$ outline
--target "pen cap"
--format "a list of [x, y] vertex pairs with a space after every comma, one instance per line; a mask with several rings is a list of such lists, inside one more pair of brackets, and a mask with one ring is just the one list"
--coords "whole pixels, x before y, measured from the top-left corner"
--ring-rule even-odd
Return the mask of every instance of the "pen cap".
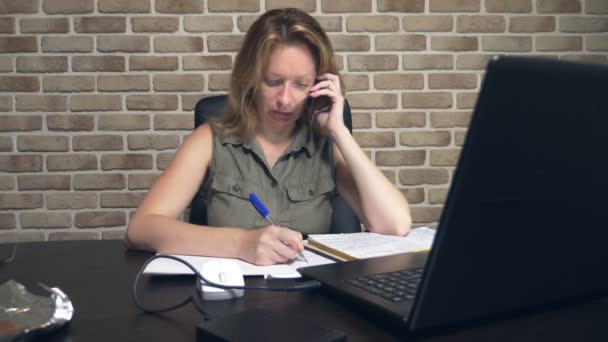
[[249, 198], [250, 202], [262, 217], [266, 217], [269, 213], [269, 211], [254, 193], [250, 193]]

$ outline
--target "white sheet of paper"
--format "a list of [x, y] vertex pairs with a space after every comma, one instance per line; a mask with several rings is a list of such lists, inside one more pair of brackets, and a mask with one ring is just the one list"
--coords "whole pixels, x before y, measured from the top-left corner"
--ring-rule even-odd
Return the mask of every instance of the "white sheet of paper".
[[[303, 254], [307, 258], [308, 262], [295, 259], [287, 264], [281, 264], [265, 266], [259, 266], [237, 259], [230, 259], [237, 262], [245, 276], [260, 276], [278, 278], [296, 278], [302, 276], [297, 272], [297, 268], [324, 264], [333, 263], [334, 261], [304, 249]], [[173, 275], [194, 274], [186, 265], [174, 260], [165, 258], [160, 258], [152, 261], [144, 270], [144, 274], [165, 275]], [[227, 258], [208, 257], [202, 256], [172, 255], [188, 262], [196, 268], [200, 270], [203, 264], [208, 261], [212, 260], [229, 259]]]

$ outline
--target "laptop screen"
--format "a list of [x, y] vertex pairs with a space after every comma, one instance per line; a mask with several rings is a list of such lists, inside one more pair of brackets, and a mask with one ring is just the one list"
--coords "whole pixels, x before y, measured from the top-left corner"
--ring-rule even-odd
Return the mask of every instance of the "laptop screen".
[[437, 238], [429, 259], [410, 323], [420, 328], [530, 308], [573, 297], [608, 290], [608, 273], [602, 271], [608, 258], [608, 232], [604, 215], [608, 190], [608, 160], [605, 156], [608, 143], [606, 132], [608, 125], [608, 67], [588, 65], [544, 59], [504, 57], [490, 61], [439, 225]]
[[[543, 307], [548, 304], [608, 292], [608, 273], [604, 270], [608, 255], [608, 230], [605, 217], [608, 188], [608, 160], [605, 156], [608, 148], [608, 67], [553, 60], [516, 57], [499, 57], [489, 63], [456, 168], [431, 251], [427, 258], [406, 254], [359, 260], [299, 269], [304, 276], [320, 280], [325, 288], [358, 305], [357, 309], [371, 310], [382, 321], [392, 321], [413, 331], [450, 326]], [[395, 271], [424, 265], [424, 271], [413, 301], [393, 302], [367, 293], [346, 279]]]

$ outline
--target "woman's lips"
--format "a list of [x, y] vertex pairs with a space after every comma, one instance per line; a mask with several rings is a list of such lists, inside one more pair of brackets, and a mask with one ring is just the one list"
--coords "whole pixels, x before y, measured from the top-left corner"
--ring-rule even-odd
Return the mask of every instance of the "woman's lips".
[[291, 112], [286, 112], [274, 110], [270, 113], [272, 113], [273, 118], [277, 119], [275, 120], [285, 121], [289, 120], [291, 118], [292, 114]]

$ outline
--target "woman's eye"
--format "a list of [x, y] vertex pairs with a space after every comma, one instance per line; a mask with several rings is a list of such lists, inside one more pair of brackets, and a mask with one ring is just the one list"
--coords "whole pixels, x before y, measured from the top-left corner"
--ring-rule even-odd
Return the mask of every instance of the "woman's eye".
[[304, 83], [296, 83], [296, 87], [304, 89], [308, 87], [308, 84]]
[[267, 85], [272, 87], [273, 86], [277, 86], [281, 84], [281, 81], [279, 80], [265, 80], [265, 82]]

